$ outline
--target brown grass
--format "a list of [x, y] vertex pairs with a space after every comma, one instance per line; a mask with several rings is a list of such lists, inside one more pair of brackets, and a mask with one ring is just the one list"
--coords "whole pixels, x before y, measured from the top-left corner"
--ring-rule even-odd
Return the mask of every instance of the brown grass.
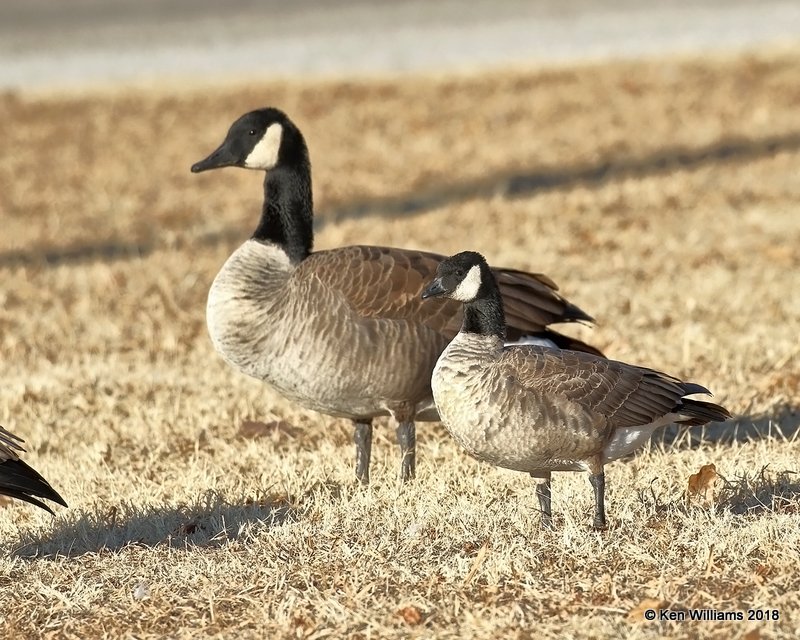
[[[800, 52], [772, 56], [604, 65], [482, 76], [125, 92], [43, 99], [9, 94], [0, 98], [0, 354], [0, 423], [27, 438], [30, 462], [47, 476], [71, 504], [54, 518], [21, 504], [0, 511], [0, 634], [4, 637], [466, 637], [489, 638], [634, 637], [796, 637], [800, 629], [800, 499], [798, 421], [800, 402], [800, 213]], [[423, 247], [447, 253], [473, 247], [498, 264], [547, 272], [567, 296], [598, 317], [598, 328], [574, 330], [618, 358], [649, 365], [707, 384], [739, 418], [731, 425], [694, 433], [668, 432], [635, 458], [608, 466], [610, 531], [590, 532], [591, 493], [585, 476], [561, 473], [554, 481], [555, 533], [541, 532], [530, 479], [476, 463], [460, 452], [438, 424], [419, 428], [420, 477], [408, 487], [396, 482], [398, 458], [391, 429], [381, 428], [376, 436], [372, 487], [354, 487], [349, 424], [302, 411], [225, 366], [213, 352], [204, 329], [204, 300], [210, 281], [227, 254], [253, 228], [259, 208], [261, 175], [233, 170], [194, 176], [187, 169], [216, 145], [234, 116], [267, 102], [284, 107], [307, 133], [314, 162], [320, 248], [355, 242]], [[646, 606], [780, 610], [778, 622], [642, 622]], [[710, 507], [683, 498], [689, 477], [711, 462], [722, 477]]]

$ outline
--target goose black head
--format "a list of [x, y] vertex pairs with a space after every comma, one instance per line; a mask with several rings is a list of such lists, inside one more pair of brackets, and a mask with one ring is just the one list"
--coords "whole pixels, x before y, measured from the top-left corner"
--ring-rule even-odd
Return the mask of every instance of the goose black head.
[[465, 251], [446, 259], [438, 265], [436, 277], [422, 293], [422, 298], [439, 297], [446, 297], [466, 303], [472, 302], [486, 294], [492, 286], [496, 286], [494, 278], [485, 259], [481, 254], [471, 251]]
[[274, 108], [264, 108], [244, 114], [232, 124], [222, 144], [206, 158], [193, 165], [191, 169], [194, 173], [230, 166], [269, 171], [277, 167], [308, 164], [308, 155], [305, 142], [299, 130], [283, 112]]

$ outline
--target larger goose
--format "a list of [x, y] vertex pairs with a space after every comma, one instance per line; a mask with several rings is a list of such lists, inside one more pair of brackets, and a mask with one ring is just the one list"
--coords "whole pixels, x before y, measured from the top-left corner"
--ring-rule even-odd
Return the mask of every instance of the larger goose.
[[553, 471], [589, 471], [595, 498], [594, 527], [606, 528], [604, 500], [604, 464], [634, 451], [658, 428], [674, 422], [693, 426], [731, 418], [729, 411], [718, 405], [685, 397], [694, 394], [710, 394], [706, 388], [656, 371], [602, 358], [586, 353], [548, 349], [533, 345], [503, 345], [506, 332], [500, 286], [483, 257], [475, 252], [462, 252], [439, 264], [436, 277], [423, 292], [422, 298], [448, 298], [464, 304], [464, 318], [460, 332], [440, 356], [432, 376], [433, 396], [444, 425], [464, 449], [476, 458], [501, 467], [526, 472], [542, 480], [536, 487], [545, 526], [551, 526], [550, 478]]
[[53, 501], [66, 507], [66, 502], [50, 485], [41, 475], [19, 458], [19, 453], [25, 452], [22, 446], [24, 441], [0, 426], [0, 494], [28, 502], [39, 507], [52, 514], [54, 514], [50, 507], [36, 498], [41, 498]]
[[[356, 477], [368, 483], [373, 417], [391, 415], [398, 423], [397, 433], [402, 455], [401, 477], [407, 481], [415, 472], [415, 420], [439, 420], [431, 401], [430, 376], [439, 355], [460, 328], [462, 310], [453, 300], [421, 305], [420, 293], [444, 257], [436, 254], [396, 248], [356, 246], [313, 252], [313, 212], [310, 162], [304, 136], [281, 110], [267, 108], [247, 113], [233, 123], [220, 147], [192, 167], [193, 172], [232, 166], [265, 171], [263, 210], [254, 234], [230, 256], [211, 285], [207, 306], [207, 324], [215, 349], [236, 369], [262, 380], [299, 405], [332, 416], [347, 418], [355, 422]], [[508, 338], [542, 340], [547, 345], [598, 353], [594, 348], [548, 329], [549, 323], [591, 321], [591, 317], [559, 295], [553, 282], [545, 276], [508, 269], [495, 269], [509, 324]]]

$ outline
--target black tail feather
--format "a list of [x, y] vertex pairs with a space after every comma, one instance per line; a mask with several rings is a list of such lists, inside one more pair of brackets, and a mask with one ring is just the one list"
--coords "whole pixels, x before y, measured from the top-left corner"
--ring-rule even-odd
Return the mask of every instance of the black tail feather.
[[575, 304], [566, 301], [562, 322], [581, 322], [591, 324], [595, 324], [595, 318], [584, 311]]
[[685, 420], [680, 420], [681, 424], [692, 426], [696, 426], [712, 422], [722, 422], [730, 419], [733, 417], [728, 410], [720, 405], [714, 403], [683, 398], [673, 411], [689, 418]]
[[64, 500], [40, 474], [24, 462], [20, 460], [6, 460], [0, 464], [0, 494], [25, 501], [35, 505], [53, 514], [51, 509], [36, 498], [42, 498], [53, 501], [66, 507], [67, 505]]
[[702, 394], [709, 395], [709, 396], [713, 395], [707, 388], [703, 386], [696, 383], [688, 382], [682, 382], [681, 384], [683, 391], [685, 395]]

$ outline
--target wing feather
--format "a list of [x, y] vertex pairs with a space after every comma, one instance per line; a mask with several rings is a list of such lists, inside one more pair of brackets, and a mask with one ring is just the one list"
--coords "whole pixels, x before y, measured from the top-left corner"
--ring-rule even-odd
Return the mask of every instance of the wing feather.
[[[460, 303], [449, 299], [421, 300], [420, 293], [435, 276], [437, 267], [446, 257], [423, 251], [371, 246], [349, 246], [314, 253], [298, 266], [292, 277], [298, 279], [314, 278], [327, 289], [341, 296], [356, 315], [365, 318], [379, 318], [419, 322], [452, 339], [460, 328], [463, 311]], [[508, 269], [494, 269], [505, 305], [510, 338], [546, 331], [549, 324], [560, 322], [591, 321], [589, 316], [558, 294], [556, 285], [547, 276]], [[575, 341], [576, 349], [583, 343]]]
[[[679, 379], [654, 370], [605, 359], [575, 351], [555, 351], [528, 345], [507, 348], [497, 364], [507, 376], [514, 378], [522, 393], [532, 392], [532, 398], [547, 396], [556, 400], [568, 411], [575, 409], [605, 419], [610, 428], [636, 427], [651, 423], [671, 413], [678, 413], [693, 405], [682, 399], [690, 392], [702, 387], [693, 383], [683, 383]], [[698, 417], [702, 410], [695, 408], [690, 415]], [[701, 417], [720, 415], [707, 410]]]

